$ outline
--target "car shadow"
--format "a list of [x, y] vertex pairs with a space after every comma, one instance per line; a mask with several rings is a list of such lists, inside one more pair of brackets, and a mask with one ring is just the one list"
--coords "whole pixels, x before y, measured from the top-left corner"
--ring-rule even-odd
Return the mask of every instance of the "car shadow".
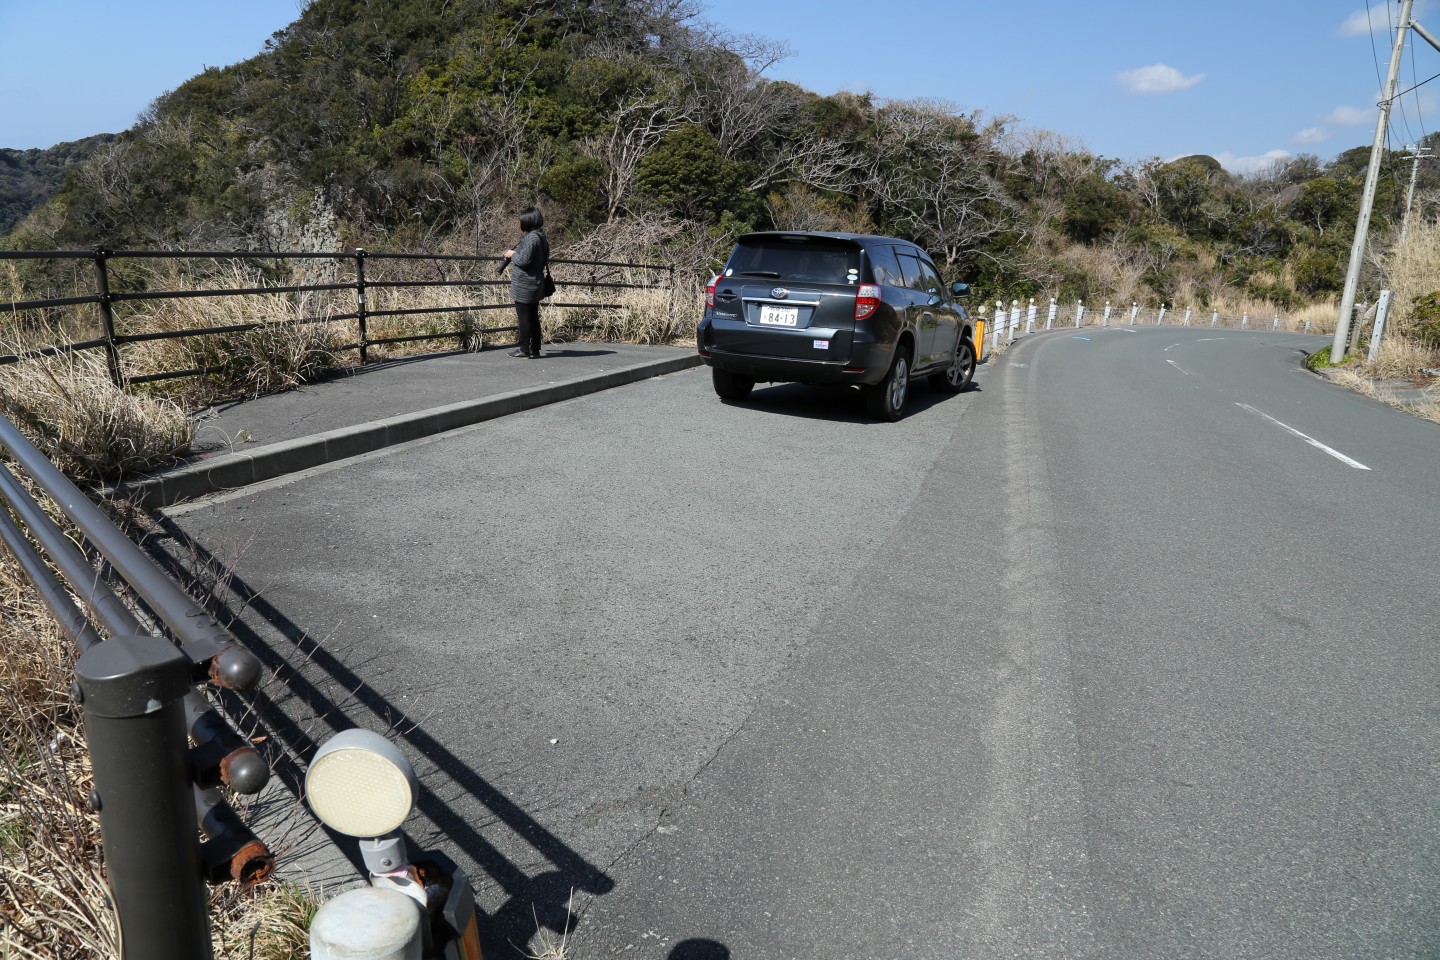
[[[858, 387], [846, 385], [807, 385], [793, 382], [769, 385], [757, 385], [749, 397], [740, 401], [720, 401], [727, 405], [751, 409], [761, 413], [839, 423], [872, 424], [883, 423], [867, 414], [863, 395]], [[925, 384], [912, 383], [904, 408], [904, 420], [970, 392], [981, 392], [981, 388], [973, 383], [960, 394], [945, 394]]]

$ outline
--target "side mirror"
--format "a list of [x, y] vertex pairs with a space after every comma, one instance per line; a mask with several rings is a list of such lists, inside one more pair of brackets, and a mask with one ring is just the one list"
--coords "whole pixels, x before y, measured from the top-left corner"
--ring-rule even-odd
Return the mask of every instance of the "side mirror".
[[957, 299], [964, 299], [968, 297], [970, 289], [968, 284], [957, 282], [951, 284], [951, 292], [953, 297]]

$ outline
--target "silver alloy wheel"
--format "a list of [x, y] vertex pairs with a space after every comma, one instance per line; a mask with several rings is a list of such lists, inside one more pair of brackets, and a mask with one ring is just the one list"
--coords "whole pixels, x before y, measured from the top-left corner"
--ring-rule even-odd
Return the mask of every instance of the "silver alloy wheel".
[[908, 383], [908, 363], [906, 358], [902, 353], [896, 359], [889, 390], [889, 399], [892, 410], [899, 411], [903, 409]]
[[966, 384], [974, 364], [973, 351], [965, 349], [965, 341], [961, 340], [957, 345], [951, 364], [946, 371], [946, 378], [950, 385], [958, 390]]

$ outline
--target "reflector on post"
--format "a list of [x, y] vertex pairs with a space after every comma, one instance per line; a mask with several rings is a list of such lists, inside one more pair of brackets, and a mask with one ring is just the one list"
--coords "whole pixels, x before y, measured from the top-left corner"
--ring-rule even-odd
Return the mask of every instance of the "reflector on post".
[[381, 837], [397, 829], [409, 815], [416, 801], [417, 783], [412, 766], [402, 751], [379, 734], [364, 729], [351, 729], [337, 734], [320, 747], [308, 768], [305, 780], [306, 795], [311, 808], [322, 822], [338, 832], [357, 838]]

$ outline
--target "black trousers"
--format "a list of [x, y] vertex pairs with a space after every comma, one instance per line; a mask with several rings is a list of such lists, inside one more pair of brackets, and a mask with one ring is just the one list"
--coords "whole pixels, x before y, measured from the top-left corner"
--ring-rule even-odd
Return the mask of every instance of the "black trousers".
[[541, 351], [541, 329], [539, 319], [539, 302], [522, 302], [516, 301], [515, 305], [518, 322], [518, 345], [521, 350], [532, 355], [538, 355]]

